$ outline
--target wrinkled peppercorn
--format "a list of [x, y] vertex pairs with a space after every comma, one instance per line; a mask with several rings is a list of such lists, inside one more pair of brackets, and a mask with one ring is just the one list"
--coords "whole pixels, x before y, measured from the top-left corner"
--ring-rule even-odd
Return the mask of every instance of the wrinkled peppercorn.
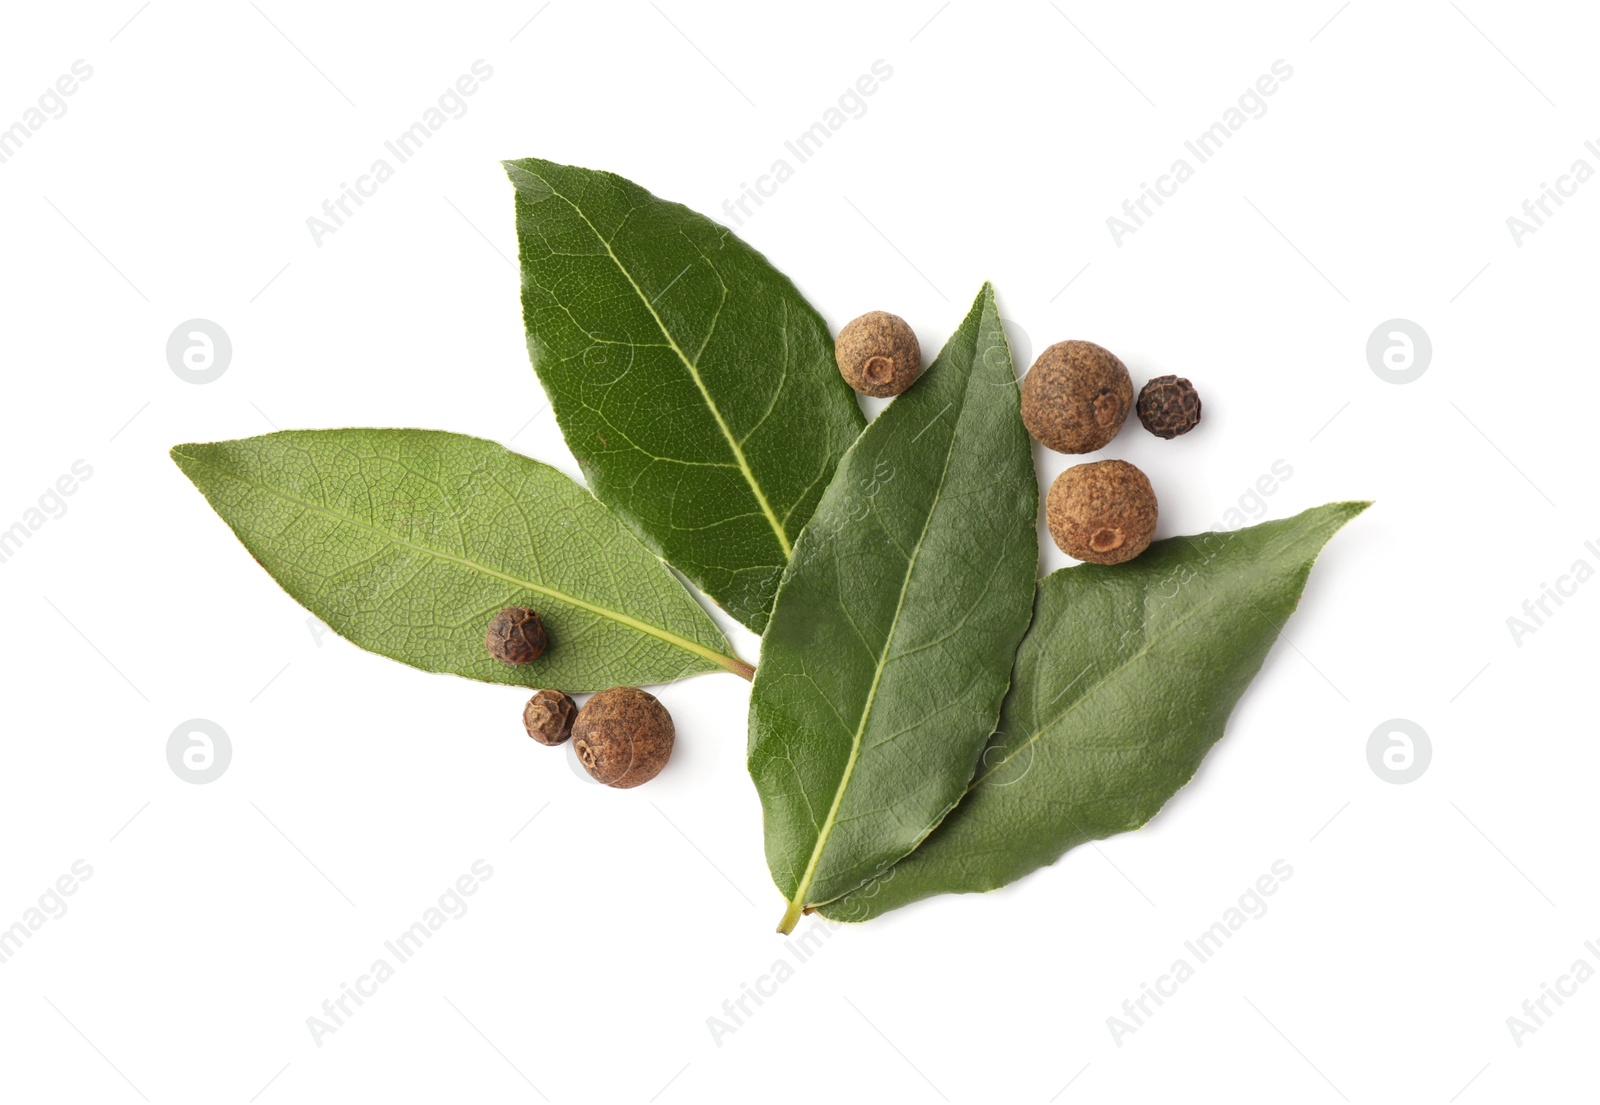
[[566, 741], [570, 736], [577, 708], [573, 699], [563, 692], [545, 689], [539, 691], [531, 697], [524, 709], [523, 718], [527, 734], [539, 743], [548, 746], [556, 746]]
[[1188, 379], [1170, 375], [1153, 378], [1141, 390], [1137, 403], [1137, 413], [1140, 421], [1147, 430], [1158, 437], [1169, 439], [1187, 433], [1197, 425], [1201, 417], [1201, 401], [1195, 388]]
[[507, 607], [495, 615], [488, 627], [485, 638], [486, 649], [496, 658], [508, 664], [517, 665], [529, 663], [538, 658], [545, 649], [547, 642], [546, 634], [539, 615], [532, 610], [522, 607]]

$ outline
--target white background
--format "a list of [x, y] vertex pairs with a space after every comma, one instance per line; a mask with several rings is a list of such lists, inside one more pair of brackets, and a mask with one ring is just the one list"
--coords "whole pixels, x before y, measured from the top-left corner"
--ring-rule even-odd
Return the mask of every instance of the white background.
[[[287, 0], [9, 6], [0, 33], [0, 127], [15, 122], [79, 58], [94, 74], [0, 170], [5, 417], [0, 529], [18, 520], [80, 458], [94, 473], [0, 570], [8, 750], [0, 774], [0, 927], [19, 919], [80, 858], [94, 873], [0, 970], [0, 1096], [13, 1101], [958, 1101], [1156, 1101], [1197, 1094], [1270, 1102], [1571, 1100], [1591, 1079], [1600, 982], [1586, 984], [1518, 1047], [1506, 1022], [1600, 938], [1594, 863], [1594, 644], [1600, 583], [1586, 583], [1519, 645], [1506, 620], [1593, 551], [1594, 261], [1600, 183], [1589, 182], [1519, 245], [1505, 221], [1600, 139], [1592, 9], [1542, 3], [976, 4], [577, 4], [343, 8]], [[1192, 436], [1162, 443], [1132, 425], [1105, 451], [1144, 466], [1160, 494], [1163, 535], [1212, 528], [1280, 458], [1294, 470], [1257, 512], [1275, 518], [1336, 498], [1377, 500], [1329, 546], [1295, 618], [1196, 781], [1146, 830], [1084, 849], [1000, 894], [927, 901], [865, 926], [839, 928], [730, 1035], [707, 1023], [785, 957], [744, 756], [747, 683], [710, 675], [660, 690], [679, 727], [678, 755], [658, 781], [629, 793], [592, 786], [520, 732], [518, 691], [416, 672], [327, 636], [256, 565], [165, 455], [171, 445], [299, 427], [423, 425], [490, 437], [575, 474], [523, 352], [510, 189], [497, 160], [529, 155], [613, 170], [712, 215], [782, 156], [796, 172], [741, 228], [838, 325], [868, 308], [904, 314], [931, 356], [991, 278], [1025, 364], [1050, 341], [1087, 337], [1119, 353], [1138, 381], [1170, 371], [1198, 383], [1207, 419]], [[320, 246], [305, 224], [479, 58], [494, 68], [467, 108]], [[306, 1022], [481, 857], [494, 871], [456, 918], [319, 1047]], [[1257, 917], [1120, 1045], [1106, 1024], [1279, 858], [1295, 872]], [[1293, 78], [1137, 232], [1116, 244], [1105, 222], [1282, 58]], [[196, 387], [167, 367], [168, 334], [194, 317], [225, 327], [235, 352], [222, 378]], [[1368, 766], [1368, 736], [1391, 717], [1413, 720], [1431, 736], [1432, 762], [1418, 781], [1398, 786]], [[191, 717], [220, 724], [234, 749], [225, 775], [197, 786], [168, 768], [167, 736]], [[1396, 386], [1368, 366], [1368, 335], [1394, 317], [1426, 329], [1434, 357], [1420, 380]], [[893, 77], [803, 166], [783, 149], [880, 58]], [[1042, 488], [1066, 462], [1040, 454]]]

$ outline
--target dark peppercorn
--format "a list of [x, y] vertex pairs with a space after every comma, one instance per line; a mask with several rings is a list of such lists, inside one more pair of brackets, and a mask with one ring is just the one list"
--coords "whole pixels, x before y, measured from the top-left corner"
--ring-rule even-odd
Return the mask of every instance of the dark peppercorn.
[[526, 704], [523, 715], [524, 724], [528, 735], [539, 743], [548, 746], [556, 746], [566, 741], [571, 734], [577, 707], [573, 699], [563, 692], [547, 689], [538, 691]]
[[1141, 390], [1137, 404], [1137, 413], [1141, 423], [1150, 433], [1167, 440], [1186, 433], [1197, 425], [1201, 417], [1201, 402], [1196, 390], [1188, 379], [1170, 375], [1153, 378]]
[[1154, 535], [1158, 516], [1157, 501], [1148, 479], [1136, 466], [1120, 460], [1108, 460], [1070, 467], [1055, 479], [1046, 498], [1046, 519], [1055, 544], [1068, 555], [1087, 562], [1109, 565], [1123, 563], [1136, 557], [1148, 547]]
[[1120, 429], [1133, 405], [1133, 390], [1130, 376], [1123, 363], [1106, 349], [1088, 341], [1065, 341], [1049, 346], [1039, 356], [1021, 384], [1021, 416], [1031, 436], [1050, 449], [1069, 454], [1093, 452], [1109, 443]]
[[842, 329], [835, 343], [836, 360], [842, 376], [853, 389], [868, 396], [882, 398], [898, 395], [911, 386], [921, 374], [922, 366], [919, 343], [912, 328], [898, 316], [884, 311], [872, 311], [853, 320]]
[[518, 665], [529, 663], [538, 658], [545, 648], [547, 640], [540, 616], [532, 610], [522, 607], [507, 607], [494, 616], [486, 632], [485, 645], [492, 656], [508, 664]]
[[614, 687], [592, 695], [579, 712], [573, 728], [573, 751], [590, 775], [602, 784], [621, 789], [634, 787], [654, 778], [666, 765], [674, 746], [675, 732], [670, 714], [653, 695], [633, 687]]

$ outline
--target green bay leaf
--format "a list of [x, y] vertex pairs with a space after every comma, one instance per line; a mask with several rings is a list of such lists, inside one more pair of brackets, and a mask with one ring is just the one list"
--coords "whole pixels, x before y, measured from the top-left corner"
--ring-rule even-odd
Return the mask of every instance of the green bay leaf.
[[1035, 618], [1020, 648], [1000, 723], [966, 797], [916, 850], [868, 883], [819, 910], [830, 919], [860, 922], [933, 894], [993, 890], [1053, 862], [1073, 847], [1143, 826], [1192, 777], [1296, 606], [1314, 562], [1331, 535], [1370, 504], [1344, 501], [1245, 529], [1158, 541], [1134, 561], [1116, 566], [1079, 565], [1059, 570], [1039, 581]]
[[746, 626], [761, 633], [792, 549], [843, 454], [865, 424], [858, 403], [836, 368], [828, 326], [788, 279], [729, 230], [679, 204], [666, 201], [615, 175], [528, 158], [504, 163], [514, 189], [528, 351], [566, 441], [592, 488], [648, 545]]
[[768, 868], [790, 904], [779, 930], [789, 932], [803, 908], [842, 896], [910, 851], [961, 797], [995, 724], [1017, 646], [1028, 624], [1037, 568], [1037, 488], [1029, 440], [1021, 422], [1016, 377], [991, 288], [986, 285], [968, 315], [920, 381], [890, 405], [852, 445], [793, 553], [763, 643], [751, 700], [749, 767], [764, 806]]
[[[242, 440], [176, 446], [170, 455], [257, 560], [288, 593], [342, 635], [363, 648], [417, 667], [497, 683], [584, 692], [621, 684], [659, 683], [702, 672], [728, 670], [749, 677], [751, 672], [690, 593], [601, 503], [562, 472], [486, 440], [416, 428], [284, 431]], [[488, 655], [484, 630], [496, 611], [515, 604], [539, 611], [551, 642], [542, 657], [527, 665], [509, 666]]]

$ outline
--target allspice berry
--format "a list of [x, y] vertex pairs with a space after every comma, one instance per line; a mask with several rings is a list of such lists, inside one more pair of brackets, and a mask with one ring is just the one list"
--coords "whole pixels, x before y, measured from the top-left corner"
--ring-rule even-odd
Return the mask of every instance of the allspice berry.
[[1147, 477], [1136, 466], [1120, 460], [1107, 460], [1073, 466], [1060, 474], [1053, 483], [1046, 498], [1046, 519], [1053, 539], [1061, 551], [1080, 560], [1103, 565], [1121, 564], [1140, 555], [1154, 538], [1158, 515], [1157, 501]]
[[1032, 437], [1052, 450], [1069, 454], [1088, 453], [1104, 447], [1117, 435], [1133, 405], [1133, 388], [1128, 370], [1116, 356], [1092, 342], [1074, 340], [1055, 343], [1041, 353], [1021, 384], [1021, 409], [1023, 421]]
[[494, 657], [508, 664], [517, 665], [529, 663], [538, 658], [546, 647], [547, 639], [539, 614], [527, 608], [514, 606], [505, 608], [495, 615], [488, 627], [485, 639], [486, 648]]
[[1166, 375], [1151, 379], [1141, 390], [1136, 407], [1140, 422], [1151, 433], [1165, 440], [1190, 432], [1201, 419], [1201, 401], [1195, 388], [1188, 379], [1172, 375]]
[[675, 732], [670, 714], [655, 697], [638, 688], [622, 686], [594, 693], [579, 711], [573, 727], [573, 752], [591, 776], [605, 785], [623, 789], [637, 786], [655, 777], [666, 765], [674, 746]]
[[895, 396], [909, 388], [922, 373], [920, 346], [911, 327], [899, 316], [883, 311], [872, 311], [853, 320], [842, 329], [835, 343], [836, 360], [843, 378], [858, 393], [879, 398]]
[[563, 692], [545, 689], [539, 691], [530, 698], [523, 711], [523, 718], [527, 734], [541, 745], [556, 746], [566, 741], [571, 734], [577, 707], [573, 699]]

